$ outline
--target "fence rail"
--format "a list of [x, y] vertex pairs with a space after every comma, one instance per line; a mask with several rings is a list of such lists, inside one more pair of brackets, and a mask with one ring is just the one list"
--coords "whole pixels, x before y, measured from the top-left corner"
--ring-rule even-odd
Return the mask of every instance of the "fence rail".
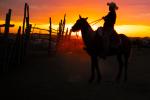
[[[57, 52], [57, 50], [60, 44], [62, 44], [62, 40], [65, 39], [69, 39], [67, 38], [71, 36], [71, 30], [70, 33], [67, 27], [66, 31], [65, 33], [66, 15], [65, 13], [63, 20], [60, 20], [58, 30], [52, 28], [52, 20], [50, 16], [49, 21], [49, 29], [45, 29], [37, 27], [32, 27], [32, 25], [30, 23], [30, 14], [29, 9], [30, 9], [28, 4], [26, 3], [25, 2], [24, 9], [24, 13], [23, 22], [22, 26], [19, 26], [17, 34], [13, 38], [11, 37], [10, 36], [9, 30], [10, 28], [15, 26], [14, 24], [10, 24], [11, 19], [11, 15], [12, 11], [10, 8], [6, 14], [5, 24], [0, 24], [0, 31], [1, 33], [1, 28], [5, 27], [4, 28], [4, 35], [3, 33], [0, 37], [0, 73], [7, 73], [9, 70], [15, 68], [12, 66], [16, 66], [20, 65], [26, 56], [28, 52], [29, 45], [30, 45], [31, 34], [31, 30], [32, 28], [34, 32], [34, 29], [43, 30], [49, 32], [48, 37], [48, 42], [49, 40], [48, 47], [48, 54], [51, 54], [53, 50], [52, 51], [52, 47], [54, 44], [55, 41], [55, 52]], [[53, 38], [52, 33], [54, 33], [56, 34], [55, 38]]]

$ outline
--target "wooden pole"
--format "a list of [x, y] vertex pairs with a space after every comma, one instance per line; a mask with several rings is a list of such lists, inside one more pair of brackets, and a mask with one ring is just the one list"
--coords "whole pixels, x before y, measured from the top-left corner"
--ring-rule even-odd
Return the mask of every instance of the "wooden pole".
[[65, 34], [65, 40], [67, 38], [68, 34], [68, 27]]
[[26, 24], [25, 37], [24, 43], [25, 49], [24, 47], [25, 51], [24, 50], [25, 56], [28, 49], [30, 37], [30, 34], [32, 26], [30, 23], [29, 9], [29, 6], [30, 5], [26, 4]]
[[15, 63], [14, 61], [15, 65], [19, 65], [21, 62], [21, 54], [22, 56], [21, 52], [22, 54], [21, 49], [21, 26], [19, 26], [18, 32], [16, 38], [16, 44], [15, 42], [16, 47], [15, 50], [16, 48], [15, 52], [16, 50], [15, 54], [16, 53], [15, 57], [16, 61]]
[[14, 66], [18, 66], [16, 65], [20, 64], [21, 58], [20, 60], [21, 54], [20, 56], [21, 52], [21, 47], [20, 49], [21, 43], [21, 26], [19, 26], [18, 31], [17, 35], [16, 33], [16, 38], [14, 43], [13, 48], [11, 60], [11, 65]]
[[52, 26], [51, 22], [52, 24], [51, 18], [50, 16], [49, 23], [50, 23], [49, 30], [49, 46], [48, 50], [49, 54], [51, 51], [51, 47], [52, 35]]
[[61, 19], [59, 26], [60, 24], [59, 31], [60, 37], [62, 34], [62, 21]]
[[24, 10], [24, 14], [23, 23], [22, 30], [22, 34], [24, 34], [25, 25], [26, 15], [26, 11], [27, 3], [25, 3]]
[[0, 28], [0, 35], [1, 33], [1, 26]]
[[70, 30], [69, 33], [68, 39], [72, 38], [71, 37], [72, 30]]
[[5, 26], [4, 36], [7, 37], [9, 33], [9, 29], [11, 17], [11, 13], [12, 11], [13, 10], [9, 9], [7, 15], [6, 13]]
[[62, 25], [62, 38], [64, 36], [64, 32], [66, 21], [66, 15], [65, 13], [64, 18]]
[[[29, 22], [30, 21], [29, 18], [30, 20], [29, 13], [29, 5], [26, 3], [25, 2], [24, 13], [23, 23], [22, 32], [22, 42], [21, 40], [22, 44], [22, 48], [21, 46], [22, 52], [22, 60], [26, 54], [29, 41], [30, 35], [31, 30], [32, 26]], [[26, 29], [25, 27], [26, 24]]]

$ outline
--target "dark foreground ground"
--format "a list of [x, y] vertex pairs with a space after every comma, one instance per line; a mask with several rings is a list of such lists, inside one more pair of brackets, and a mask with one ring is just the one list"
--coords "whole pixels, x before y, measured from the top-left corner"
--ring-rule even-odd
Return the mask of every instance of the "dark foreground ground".
[[88, 79], [90, 76], [90, 60], [88, 55], [83, 51], [79, 53], [74, 53], [70, 52], [63, 54], [58, 54], [52, 57], [48, 57], [47, 52], [36, 52], [29, 55], [29, 57], [24, 64], [10, 73], [2, 77], [0, 81], [0, 95], [4, 97], [4, 98], [0, 100], [8, 99], [6, 98], [11, 97], [10, 99], [29, 100], [150, 100], [150, 49], [140, 49], [142, 50], [133, 49], [131, 57], [129, 61], [128, 80], [127, 84], [122, 83], [119, 85], [113, 83], [118, 70], [117, 63], [115, 57], [109, 57], [106, 61], [100, 60], [99, 65], [101, 72], [103, 78], [101, 83], [99, 85], [95, 82], [92, 84], [88, 84]]

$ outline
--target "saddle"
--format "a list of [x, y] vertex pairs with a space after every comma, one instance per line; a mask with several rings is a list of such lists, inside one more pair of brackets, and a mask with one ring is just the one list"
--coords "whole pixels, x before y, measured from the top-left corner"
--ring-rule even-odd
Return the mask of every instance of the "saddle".
[[[112, 48], [118, 48], [120, 46], [121, 42], [121, 40], [117, 32], [115, 30], [113, 31], [112, 32], [112, 36], [111, 34], [110, 38], [109, 42], [110, 40], [109, 44], [110, 42], [109, 47]], [[99, 37], [103, 37], [103, 27], [99, 27], [96, 31], [96, 36]], [[103, 40], [102, 42], [104, 42]]]
[[110, 48], [118, 48], [120, 46], [121, 42], [121, 40], [117, 32], [115, 31], [113, 31], [112, 35], [110, 37]]

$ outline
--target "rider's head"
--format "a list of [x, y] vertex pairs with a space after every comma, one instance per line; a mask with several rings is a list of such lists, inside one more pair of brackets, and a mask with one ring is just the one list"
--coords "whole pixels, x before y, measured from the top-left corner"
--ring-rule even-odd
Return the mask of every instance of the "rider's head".
[[109, 6], [109, 11], [113, 11], [118, 10], [118, 5], [117, 7], [116, 3], [112, 2], [106, 4]]

